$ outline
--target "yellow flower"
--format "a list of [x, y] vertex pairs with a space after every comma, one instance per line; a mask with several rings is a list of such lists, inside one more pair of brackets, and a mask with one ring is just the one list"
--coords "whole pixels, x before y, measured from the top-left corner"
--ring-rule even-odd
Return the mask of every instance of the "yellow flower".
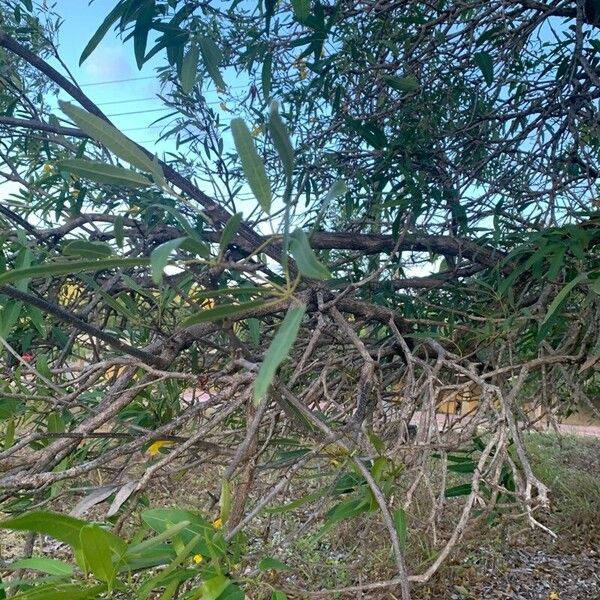
[[548, 599], [551, 600], [559, 600], [559, 594], [553, 591], [549, 593]]
[[174, 443], [173, 441], [163, 440], [158, 440], [151, 444], [147, 450], [147, 452], [152, 456], [158, 454], [161, 448], [173, 445]]
[[213, 526], [215, 529], [219, 529], [222, 527], [223, 523], [221, 518], [218, 518], [213, 521]]
[[53, 168], [50, 164], [46, 163], [43, 166], [43, 172], [47, 174], [53, 172]]
[[193, 556], [193, 560], [195, 564], [199, 564], [203, 562], [204, 559], [202, 555], [200, 554], [196, 554]]
[[258, 136], [262, 131], [262, 126], [260, 125], [255, 125], [251, 131], [252, 138]]

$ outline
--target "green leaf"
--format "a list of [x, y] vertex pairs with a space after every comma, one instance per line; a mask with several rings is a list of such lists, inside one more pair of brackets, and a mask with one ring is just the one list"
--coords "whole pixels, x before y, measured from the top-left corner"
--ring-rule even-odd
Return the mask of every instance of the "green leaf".
[[138, 69], [142, 70], [146, 53], [148, 34], [151, 27], [154, 15], [155, 1], [153, 0], [146, 0], [138, 14], [135, 25], [133, 34], [134, 38], [134, 53]]
[[198, 70], [199, 50], [197, 43], [193, 42], [190, 48], [183, 58], [180, 79], [183, 93], [188, 94], [192, 91], [196, 83]]
[[412, 74], [405, 77], [401, 78], [393, 76], [389, 76], [385, 77], [385, 82], [392, 88], [404, 92], [408, 92], [417, 91], [420, 87], [419, 81], [415, 75]]
[[201, 600], [217, 600], [225, 590], [231, 583], [230, 579], [223, 575], [218, 575], [205, 581], [201, 586], [202, 592]]
[[115, 576], [115, 565], [113, 564], [111, 547], [107, 532], [96, 526], [92, 525], [88, 525], [83, 527], [80, 533], [80, 538], [81, 550], [91, 571], [97, 579], [108, 584], [110, 590], [113, 581]]
[[10, 564], [11, 569], [15, 570], [20, 569], [24, 569], [31, 570], [61, 577], [71, 577], [73, 574], [73, 568], [68, 564], [60, 560], [43, 557], [32, 557], [15, 561]]
[[542, 341], [548, 333], [553, 323], [553, 317], [562, 304], [566, 301], [567, 297], [577, 285], [587, 280], [587, 273], [581, 273], [563, 287], [550, 304], [547, 311], [538, 333], [538, 341]]
[[214, 531], [213, 527], [205, 519], [195, 512], [174, 508], [165, 508], [163, 509], [152, 509], [142, 512], [141, 516], [144, 522], [159, 534], [167, 531], [173, 526], [183, 521], [189, 521], [188, 525], [179, 531], [178, 536], [182, 539], [184, 544], [188, 544], [201, 533], [201, 539], [195, 545], [194, 552], [198, 552], [206, 556], [210, 555], [209, 547], [204, 539], [213, 535]]
[[213, 40], [209, 37], [201, 36], [198, 40], [205, 65], [210, 76], [213, 80], [218, 90], [225, 90], [226, 86], [220, 72], [219, 67], [223, 59], [222, 53]]
[[226, 479], [223, 479], [221, 483], [221, 492], [219, 502], [220, 513], [220, 517], [223, 523], [225, 523], [229, 517], [231, 510], [231, 500], [232, 498], [230, 482]]
[[219, 254], [222, 255], [225, 251], [232, 240], [236, 234], [241, 224], [242, 218], [242, 213], [238, 212], [228, 219], [227, 223], [225, 225], [220, 239], [219, 246], [220, 247]]
[[468, 484], [463, 484], [451, 487], [445, 490], [445, 496], [449, 498], [451, 497], [455, 497], [459, 496], [468, 495], [472, 492], [472, 487], [470, 483], [466, 483]]
[[303, 230], [297, 229], [290, 235], [290, 251], [296, 262], [301, 273], [305, 276], [310, 278], [322, 280], [329, 279], [331, 275], [326, 267], [319, 261], [311, 248], [307, 237]]
[[284, 591], [278, 590], [272, 590], [271, 600], [287, 600], [287, 596]]
[[275, 570], [276, 571], [287, 571], [291, 570], [289, 566], [282, 562], [276, 559], [269, 557], [265, 557], [259, 562], [258, 567], [261, 571]]
[[473, 473], [476, 467], [475, 462], [468, 460], [452, 464], [448, 466], [448, 471], [459, 473]]
[[76, 125], [92, 138], [101, 143], [121, 159], [145, 172], [152, 173], [156, 171], [157, 166], [150, 157], [131, 140], [103, 119], [67, 102], [59, 101], [61, 109]]
[[45, 277], [53, 275], [71, 274], [86, 271], [97, 271], [114, 268], [125, 268], [149, 265], [149, 259], [145, 258], [118, 258], [89, 261], [72, 261], [44, 263], [30, 267], [19, 269], [10, 270], [0, 274], [0, 285], [8, 284], [28, 278]]
[[272, 52], [267, 52], [264, 58], [261, 72], [261, 76], [263, 95], [265, 103], [268, 102], [270, 96], [272, 77]]
[[122, 13], [128, 6], [122, 2], [119, 2], [107, 16], [101, 25], [92, 37], [82, 52], [79, 62], [79, 66], [88, 58], [102, 40], [110, 28], [117, 20]]
[[186, 237], [175, 238], [162, 244], [153, 250], [150, 257], [150, 262], [153, 282], [158, 285], [162, 282], [163, 272], [173, 251], [179, 248], [188, 238]]
[[108, 244], [101, 242], [93, 242], [82, 240], [74, 240], [66, 244], [61, 253], [65, 256], [78, 256], [91, 259], [95, 258], [100, 259], [110, 257], [113, 253], [111, 248]]
[[301, 322], [306, 310], [306, 306], [302, 305], [289, 310], [273, 339], [266, 354], [254, 384], [254, 401], [257, 405], [266, 394], [268, 389], [272, 382], [276, 372], [281, 363], [286, 360], [291, 349], [296, 340]]
[[272, 198], [271, 188], [266, 173], [264, 165], [257, 151], [250, 133], [245, 123], [242, 119], [236, 118], [231, 121], [231, 129], [236, 149], [240, 158], [244, 174], [253, 193], [262, 209], [269, 214]]
[[408, 522], [407, 515], [404, 509], [399, 508], [394, 511], [393, 518], [395, 527], [397, 534], [399, 543], [401, 548], [404, 549], [406, 545], [407, 534], [407, 530]]
[[269, 120], [269, 129], [272, 140], [283, 166], [285, 173], [289, 181], [291, 179], [293, 172], [295, 158], [294, 154], [294, 150], [292, 146], [287, 128], [281, 118], [278, 111], [278, 103], [272, 102]]
[[124, 243], [124, 219], [122, 215], [116, 215], [114, 222], [114, 231], [115, 241], [119, 248], [122, 248]]
[[[88, 523], [70, 516], [44, 511], [35, 511], [12, 518], [0, 522], [0, 529], [5, 529], [34, 532], [50, 536], [67, 544], [74, 548], [80, 548], [80, 532]], [[103, 531], [114, 553], [121, 554], [125, 549], [125, 543], [117, 536], [108, 531]]]
[[494, 77], [494, 68], [492, 58], [490, 54], [486, 51], [482, 51], [474, 54], [474, 58], [475, 62], [481, 71], [484, 78], [487, 84], [490, 85], [493, 83]]
[[106, 585], [102, 584], [91, 587], [84, 587], [81, 583], [71, 584], [61, 584], [52, 583], [36, 587], [11, 597], [11, 600], [91, 600], [99, 597], [102, 592], [106, 591]]
[[202, 311], [183, 320], [181, 324], [183, 328], [200, 323], [223, 319], [252, 309], [258, 308], [265, 305], [265, 300], [256, 300], [243, 303], [235, 304], [222, 304], [210, 309]]
[[255, 347], [258, 347], [260, 343], [260, 321], [255, 318], [251, 318], [246, 321], [248, 328], [249, 336], [252, 343]]
[[310, 0], [293, 0], [291, 2], [294, 14], [297, 20], [301, 23], [306, 21], [310, 14]]
[[92, 161], [80, 159], [65, 159], [57, 162], [57, 167], [61, 170], [67, 171], [82, 178], [89, 179], [98, 183], [123, 186], [135, 188], [142, 187], [148, 187], [152, 184], [145, 176], [130, 170], [96, 161]]

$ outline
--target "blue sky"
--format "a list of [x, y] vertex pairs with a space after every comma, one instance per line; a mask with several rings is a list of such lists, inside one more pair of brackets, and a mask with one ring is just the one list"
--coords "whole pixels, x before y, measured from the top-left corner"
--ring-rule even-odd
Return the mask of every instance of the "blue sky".
[[[154, 144], [162, 127], [151, 125], [154, 121], [169, 112], [156, 97], [161, 85], [154, 73], [154, 68], [163, 62], [164, 57], [161, 53], [144, 65], [142, 71], [138, 70], [134, 57], [132, 41], [123, 43], [111, 29], [94, 52], [80, 67], [78, 62], [82, 51], [105, 17], [115, 5], [118, 0], [96, 0], [90, 4], [85, 0], [56, 0], [54, 9], [64, 20], [59, 33], [59, 53], [85, 92], [111, 119], [115, 125], [134, 140], [159, 153], [172, 147], [169, 143]], [[205, 95], [211, 104], [218, 105], [219, 101], [211, 81], [206, 83]], [[65, 94], [61, 94], [60, 98], [68, 99]]]

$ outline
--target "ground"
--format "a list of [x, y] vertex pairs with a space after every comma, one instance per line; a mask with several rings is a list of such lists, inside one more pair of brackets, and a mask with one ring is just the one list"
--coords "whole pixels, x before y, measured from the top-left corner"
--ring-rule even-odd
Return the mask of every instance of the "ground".
[[566, 436], [561, 439], [551, 434], [529, 434], [528, 443], [536, 473], [552, 490], [552, 510], [538, 517], [558, 535], [556, 539], [541, 531], [534, 531], [514, 523], [506, 523], [490, 530], [478, 529], [470, 533], [458, 555], [442, 569], [431, 583], [415, 590], [417, 600], [476, 600], [499, 599], [524, 600], [600, 600], [600, 439], [590, 437]]

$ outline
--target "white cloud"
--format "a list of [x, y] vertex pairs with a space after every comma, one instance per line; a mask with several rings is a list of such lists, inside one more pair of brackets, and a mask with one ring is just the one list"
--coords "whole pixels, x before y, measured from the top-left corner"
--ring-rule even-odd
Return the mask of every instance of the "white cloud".
[[123, 46], [101, 45], [92, 54], [83, 65], [83, 69], [89, 79], [89, 82], [97, 82], [128, 78], [133, 75], [133, 69], [126, 50]]

